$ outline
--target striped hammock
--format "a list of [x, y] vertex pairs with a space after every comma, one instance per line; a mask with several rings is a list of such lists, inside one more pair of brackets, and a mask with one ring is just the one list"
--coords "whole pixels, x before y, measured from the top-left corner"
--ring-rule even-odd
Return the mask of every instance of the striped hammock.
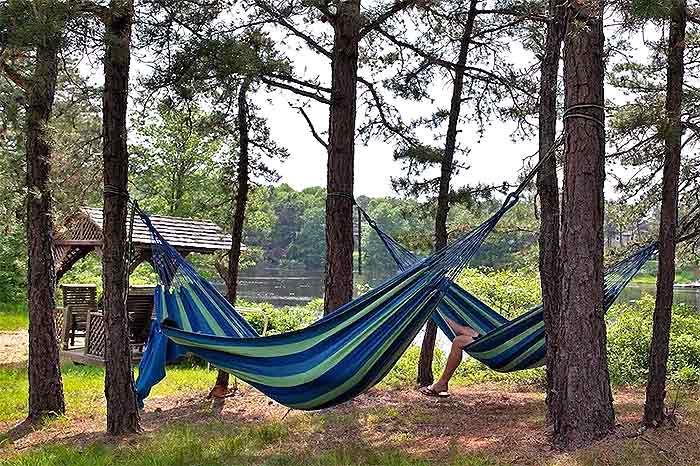
[[273, 336], [260, 337], [232, 305], [163, 239], [145, 214], [141, 213], [141, 218], [151, 231], [153, 263], [160, 279], [154, 296], [156, 315], [140, 366], [136, 387], [139, 400], [145, 399], [153, 386], [165, 376], [166, 362], [174, 360], [186, 352], [190, 352], [249, 383], [273, 399], [291, 408], [310, 410], [328, 407], [348, 400], [378, 383], [393, 366], [446, 296], [452, 280], [459, 273], [500, 219], [517, 201], [517, 197], [509, 196], [502, 207], [490, 218], [450, 246], [426, 258], [418, 260], [372, 290], [304, 329]]
[[[418, 258], [370, 221], [397, 262], [400, 273], [306, 328], [278, 335], [261, 337], [227, 300], [164, 240], [144, 213], [139, 214], [152, 233], [153, 263], [160, 279], [155, 294], [156, 315], [140, 366], [136, 387], [140, 403], [148, 396], [152, 387], [165, 377], [166, 363], [190, 352], [247, 382], [278, 402], [292, 408], [309, 410], [325, 408], [349, 400], [378, 383], [387, 373], [410, 344], [428, 319], [432, 317], [449, 338], [456, 336], [446, 323], [446, 317], [475, 329], [482, 335], [464, 351], [496, 371], [512, 371], [538, 366], [544, 362], [544, 331], [541, 305], [511, 322], [456, 284], [454, 280], [501, 218], [517, 201], [517, 197], [509, 196], [502, 207], [490, 218], [450, 246], [426, 258]], [[610, 306], [627, 283], [657, 249], [653, 243], [620, 262], [606, 274], [605, 288], [606, 306]]]
[[[465, 352], [495, 371], [508, 372], [537, 367], [544, 364], [545, 352], [544, 318], [542, 305], [537, 306], [513, 320], [509, 320], [454, 282], [450, 282], [437, 310], [431, 317], [441, 330], [452, 340], [457, 336], [447, 323], [446, 319], [468, 326], [478, 331], [481, 337], [465, 348]], [[658, 242], [654, 242], [637, 250], [608, 269], [604, 279], [604, 303], [606, 311], [611, 306], [629, 282], [649, 259], [658, 252]], [[398, 270], [406, 270], [421, 259], [380, 228], [377, 224], [364, 210], [360, 209], [367, 222], [378, 235], [396, 264]]]

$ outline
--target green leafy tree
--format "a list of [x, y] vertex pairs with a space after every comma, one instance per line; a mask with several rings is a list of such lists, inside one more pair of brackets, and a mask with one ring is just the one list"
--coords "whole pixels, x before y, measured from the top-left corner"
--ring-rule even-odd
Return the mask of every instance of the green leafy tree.
[[236, 148], [235, 140], [216, 129], [216, 116], [205, 113], [192, 104], [182, 109], [174, 107], [167, 102], [163, 102], [157, 106], [157, 114], [141, 115], [135, 127], [135, 133], [139, 143], [131, 146], [132, 160], [131, 166], [132, 180], [143, 208], [152, 212], [166, 215], [195, 218], [204, 216], [208, 218], [223, 216], [221, 210], [229, 199], [221, 188], [224, 162]]

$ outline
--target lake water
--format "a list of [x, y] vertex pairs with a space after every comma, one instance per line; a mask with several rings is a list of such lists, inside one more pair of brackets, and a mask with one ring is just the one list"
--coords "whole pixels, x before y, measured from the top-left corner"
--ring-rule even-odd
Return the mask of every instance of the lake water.
[[[323, 294], [323, 270], [308, 270], [303, 268], [285, 268], [257, 267], [243, 271], [240, 276], [238, 297], [244, 300], [252, 302], [267, 302], [276, 306], [293, 305], [302, 305]], [[674, 302], [687, 304], [700, 312], [700, 288], [676, 288], [674, 292]], [[655, 295], [655, 285], [639, 285], [631, 284], [623, 292], [619, 300], [633, 301], [638, 299], [644, 294]], [[374, 286], [390, 276], [392, 272], [372, 271], [361, 275], [355, 274], [355, 282]]]

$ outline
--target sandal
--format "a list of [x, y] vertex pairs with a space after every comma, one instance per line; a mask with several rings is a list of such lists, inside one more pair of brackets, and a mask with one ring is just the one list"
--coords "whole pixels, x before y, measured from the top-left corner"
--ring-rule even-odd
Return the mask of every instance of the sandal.
[[426, 396], [433, 397], [442, 398], [446, 398], [450, 396], [449, 392], [445, 391], [438, 392], [431, 387], [429, 386], [424, 386], [426, 387], [421, 387], [419, 390], [420, 393]]

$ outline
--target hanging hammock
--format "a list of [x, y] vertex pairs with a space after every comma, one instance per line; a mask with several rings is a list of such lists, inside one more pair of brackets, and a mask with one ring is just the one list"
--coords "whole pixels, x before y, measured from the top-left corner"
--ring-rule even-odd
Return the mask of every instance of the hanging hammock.
[[443, 300], [450, 285], [503, 215], [517, 203], [517, 196], [509, 195], [500, 209], [482, 224], [451, 245], [426, 258], [416, 260], [402, 271], [365, 294], [304, 329], [278, 335], [261, 337], [214, 287], [203, 278], [158, 232], [145, 214], [139, 215], [151, 232], [153, 262], [159, 282], [155, 292], [155, 309], [156, 315], [140, 366], [136, 387], [139, 400], [145, 399], [153, 386], [165, 376], [166, 363], [186, 352], [190, 352], [247, 382], [278, 402], [292, 408], [310, 410], [332, 406], [350, 399], [378, 383], [393, 366]]
[[[464, 351], [493, 370], [504, 372], [516, 371], [544, 365], [545, 353], [544, 319], [542, 304], [511, 321], [507, 319], [451, 280], [446, 288], [445, 294], [432, 318], [441, 330], [452, 340], [457, 336], [447, 323], [446, 318], [475, 329], [481, 336], [471, 344], [465, 347]], [[658, 242], [654, 242], [639, 249], [607, 270], [604, 279], [604, 304], [606, 311], [612, 305], [625, 287], [641, 268], [658, 250]], [[358, 208], [367, 222], [379, 236], [391, 256], [396, 263], [398, 270], [405, 270], [421, 259], [380, 228], [377, 224], [363, 209]]]

